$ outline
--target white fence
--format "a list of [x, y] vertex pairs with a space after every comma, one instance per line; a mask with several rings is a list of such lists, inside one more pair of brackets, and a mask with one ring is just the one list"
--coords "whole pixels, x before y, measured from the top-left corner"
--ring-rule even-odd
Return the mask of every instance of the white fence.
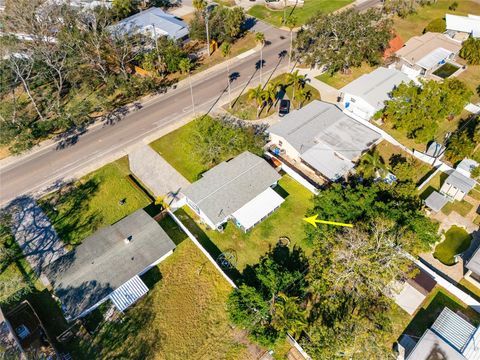
[[188, 236], [193, 242], [203, 253], [219, 272], [227, 281], [232, 287], [236, 289], [237, 287], [235, 283], [230, 279], [220, 267], [218, 264], [208, 252], [208, 251], [204, 249], [202, 245], [199, 243], [197, 239], [179, 219], [169, 210], [168, 209], [168, 213], [171, 217], [180, 227]]
[[303, 186], [314, 194], [317, 195], [318, 193], [318, 189], [312, 184], [297, 172], [293, 169], [284, 163], [282, 160], [268, 152], [265, 152], [265, 155], [271, 158], [273, 158], [277, 160], [282, 163], [281, 168], [282, 170], [293, 178]]

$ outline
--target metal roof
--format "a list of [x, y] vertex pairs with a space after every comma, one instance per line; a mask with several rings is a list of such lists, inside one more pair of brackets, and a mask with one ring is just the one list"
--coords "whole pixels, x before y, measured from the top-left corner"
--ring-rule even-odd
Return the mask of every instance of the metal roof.
[[349, 171], [353, 166], [352, 161], [356, 159], [367, 149], [381, 138], [380, 134], [348, 116], [334, 105], [319, 101], [314, 101], [299, 110], [295, 110], [286, 116], [278, 123], [270, 127], [268, 131], [273, 134], [283, 137], [288, 143], [296, 149], [302, 158], [314, 168], [331, 179], [335, 179]]
[[456, 170], [458, 171], [465, 176], [470, 177], [471, 173], [476, 167], [480, 166], [478, 162], [472, 159], [465, 158], [456, 166]]
[[418, 65], [425, 69], [429, 70], [445, 61], [453, 52], [445, 49], [443, 48], [437, 48], [422, 58], [417, 62]]
[[373, 71], [354, 80], [340, 90], [343, 93], [352, 95], [361, 98], [377, 110], [384, 108], [384, 102], [390, 98], [389, 95], [392, 90], [403, 82], [408, 83], [411, 81], [409, 77], [399, 70], [380, 67]]
[[148, 288], [138, 275], [136, 275], [114, 291], [110, 295], [111, 300], [118, 310], [122, 312], [146, 294], [149, 290]]
[[406, 360], [430, 360], [434, 359], [443, 360], [466, 360], [466, 358], [460, 353], [434, 332], [428, 328], [417, 343], [413, 350], [407, 356]]
[[471, 324], [448, 308], [446, 306], [431, 327], [431, 330], [435, 332], [461, 353], [477, 329]]
[[429, 195], [425, 201], [425, 205], [427, 206], [431, 209], [436, 212], [439, 212], [449, 201], [448, 197], [436, 191], [434, 191]]
[[282, 177], [262, 158], [247, 151], [230, 160], [221, 163], [203, 174], [202, 178], [182, 190], [183, 194], [191, 201], [197, 205], [200, 209], [210, 220], [214, 225], [219, 225], [227, 220], [230, 215], [241, 208], [276, 182]]
[[166, 35], [174, 39], [180, 39], [188, 35], [189, 31], [186, 23], [172, 15], [165, 12], [161, 8], [152, 7], [148, 9], [126, 18], [111, 26], [110, 29], [114, 32], [120, 34], [129, 34], [137, 32], [144, 33], [150, 32], [153, 37], [154, 32], [158, 32], [156, 37]]
[[467, 193], [475, 187], [476, 183], [476, 181], [472, 179], [467, 177], [457, 170], [454, 170], [445, 181], [445, 183], [455, 187], [455, 188], [459, 189], [465, 193]]
[[466, 265], [466, 268], [470, 270], [474, 273], [480, 275], [480, 247], [477, 248], [477, 249]]
[[140, 209], [114, 224], [103, 228], [97, 231], [72, 250], [49, 265], [45, 270], [45, 274], [50, 281], [56, 294], [60, 299], [66, 316], [71, 319], [79, 317], [84, 312], [104, 299], [134, 276], [141, 273], [158, 260], [175, 248], [175, 244], [155, 220], [148, 215], [144, 210]]
[[448, 14], [447, 13], [445, 17], [446, 21], [446, 30], [452, 30], [460, 32], [463, 32], [471, 34], [475, 37], [480, 37], [480, 17], [473, 15], [463, 16]]
[[246, 231], [259, 222], [283, 203], [284, 199], [275, 191], [270, 187], [250, 201], [241, 208], [232, 214], [234, 218]]
[[[438, 33], [428, 32], [420, 36], [415, 36], [408, 40], [403, 48], [399, 49], [396, 53], [397, 56], [402, 58], [413, 65], [417, 64], [424, 67], [420, 62], [425, 61], [428, 56], [437, 49], [441, 48], [448, 51], [448, 55], [459, 52], [461, 48], [461, 43], [452, 39], [444, 34]], [[430, 69], [430, 67], [425, 67], [426, 69]]]

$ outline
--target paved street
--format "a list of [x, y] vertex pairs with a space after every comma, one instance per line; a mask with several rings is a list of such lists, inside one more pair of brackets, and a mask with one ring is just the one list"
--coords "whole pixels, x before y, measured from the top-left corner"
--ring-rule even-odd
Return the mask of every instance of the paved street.
[[[111, 124], [100, 124], [79, 137], [75, 144], [59, 149], [55, 146], [48, 147], [0, 168], [0, 205], [4, 205], [16, 197], [27, 193], [34, 194], [47, 188], [53, 184], [75, 176], [86, 169], [92, 170], [104, 159], [119, 157], [125, 154], [128, 148], [140, 142], [146, 137], [184, 118], [192, 113], [190, 90], [188, 86], [182, 86], [156, 98], [147, 103], [140, 109], [130, 113], [122, 119]], [[213, 71], [193, 82], [193, 89], [196, 113], [207, 112], [217, 101], [221, 95], [226, 102], [227, 71]], [[264, 49], [264, 73], [273, 69], [279, 65], [285, 66], [288, 58], [280, 59], [278, 54], [289, 48], [289, 33], [260, 22], [255, 25], [254, 30], [264, 32], [269, 43]], [[259, 60], [259, 51], [237, 61], [230, 70], [239, 76], [231, 86], [238, 91], [251, 82], [258, 82], [259, 73], [255, 65]]]

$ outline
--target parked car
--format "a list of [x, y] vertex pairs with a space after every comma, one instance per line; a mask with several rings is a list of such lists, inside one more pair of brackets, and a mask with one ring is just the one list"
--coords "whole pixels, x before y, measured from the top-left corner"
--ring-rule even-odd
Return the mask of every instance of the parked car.
[[280, 101], [279, 110], [279, 116], [284, 116], [289, 113], [290, 107], [290, 100], [283, 99]]

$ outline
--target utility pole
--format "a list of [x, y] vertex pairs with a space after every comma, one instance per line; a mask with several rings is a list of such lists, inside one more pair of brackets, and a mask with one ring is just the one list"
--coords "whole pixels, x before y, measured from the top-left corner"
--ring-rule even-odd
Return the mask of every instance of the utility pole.
[[209, 58], [210, 56], [210, 43], [209, 28], [208, 23], [209, 15], [208, 6], [205, 10], [205, 18], [206, 28], [207, 46], [207, 51]]

